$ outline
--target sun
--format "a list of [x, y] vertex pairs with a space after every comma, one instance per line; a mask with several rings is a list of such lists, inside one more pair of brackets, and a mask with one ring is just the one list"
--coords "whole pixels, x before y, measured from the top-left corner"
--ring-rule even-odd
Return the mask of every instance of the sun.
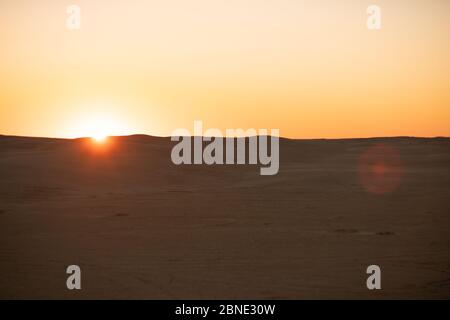
[[73, 128], [73, 137], [86, 137], [91, 138], [94, 142], [99, 143], [105, 143], [108, 139], [108, 137], [115, 136], [125, 135], [129, 134], [128, 128], [120, 121], [118, 117], [114, 117], [109, 114], [98, 114], [94, 115], [85, 115], [79, 118], [76, 125]]
[[95, 142], [100, 143], [104, 143], [107, 139], [107, 137], [115, 134], [117, 129], [117, 123], [110, 118], [106, 117], [100, 117], [96, 118], [89, 119], [88, 124], [86, 132], [87, 136], [91, 137]]
[[108, 136], [108, 135], [102, 133], [99, 133], [92, 135], [91, 139], [92, 138], [95, 142], [99, 143], [103, 143], [107, 140]]

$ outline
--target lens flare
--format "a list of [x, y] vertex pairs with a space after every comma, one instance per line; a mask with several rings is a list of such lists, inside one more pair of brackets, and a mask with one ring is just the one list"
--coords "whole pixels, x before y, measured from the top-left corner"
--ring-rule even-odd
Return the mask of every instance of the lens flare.
[[369, 193], [378, 194], [384, 194], [389, 193], [397, 189], [401, 182], [403, 174], [403, 166], [399, 152], [392, 146], [384, 144], [376, 144], [363, 153], [360, 158], [358, 164], [358, 173], [362, 185]]

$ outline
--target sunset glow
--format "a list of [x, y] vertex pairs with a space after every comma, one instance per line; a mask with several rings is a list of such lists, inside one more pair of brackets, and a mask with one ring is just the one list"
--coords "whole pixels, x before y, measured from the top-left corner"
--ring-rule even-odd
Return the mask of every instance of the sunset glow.
[[[376, 1], [383, 13], [381, 30], [371, 32], [366, 26], [368, 2], [355, 0], [296, 1], [272, 0], [217, 1], [213, 0], [130, 1], [80, 0], [75, 3], [81, 7], [81, 29], [71, 31], [65, 26], [67, 2], [22, 0], [0, 2], [0, 18], [2, 22], [0, 60], [0, 133], [5, 134], [60, 137], [97, 136], [137, 133], [167, 136], [175, 129], [190, 127], [197, 118], [212, 128], [279, 128], [281, 136], [296, 138], [325, 138], [391, 136], [450, 136], [450, 91], [449, 87], [450, 47], [449, 0]], [[115, 123], [99, 129], [87, 129], [82, 125], [100, 105], [100, 117], [112, 115], [126, 122], [125, 128], [118, 129]]]
[[99, 143], [101, 143], [105, 142], [108, 136], [103, 134], [99, 134], [92, 136], [93, 140]]
[[104, 142], [108, 136], [119, 136], [132, 134], [133, 130], [117, 117], [114, 117], [106, 112], [102, 113], [82, 112], [74, 118], [76, 119], [68, 128], [71, 138], [90, 137], [97, 142]]

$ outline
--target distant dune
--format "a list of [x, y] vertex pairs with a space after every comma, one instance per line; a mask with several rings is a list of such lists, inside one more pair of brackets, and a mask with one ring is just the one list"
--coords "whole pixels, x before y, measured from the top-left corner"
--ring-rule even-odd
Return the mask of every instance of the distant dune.
[[[280, 172], [273, 176], [260, 176], [257, 165], [173, 165], [170, 159], [171, 139], [137, 135], [126, 137], [112, 137], [105, 145], [95, 144], [89, 139], [56, 139], [0, 136], [0, 298], [64, 298], [225, 299], [373, 298], [450, 298], [450, 138], [389, 138], [322, 140], [280, 140]], [[77, 264], [82, 268], [82, 291], [66, 290], [66, 266]], [[373, 264], [380, 265], [382, 272], [382, 290], [372, 292], [366, 288], [366, 267]]]

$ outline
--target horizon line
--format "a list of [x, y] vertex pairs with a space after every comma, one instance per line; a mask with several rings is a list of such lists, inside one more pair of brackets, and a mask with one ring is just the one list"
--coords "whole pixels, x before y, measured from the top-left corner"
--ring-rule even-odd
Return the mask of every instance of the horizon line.
[[[381, 136], [359, 137], [350, 137], [328, 138], [324, 137], [320, 138], [293, 138], [278, 136], [279, 139], [290, 140], [342, 140], [383, 139], [397, 139], [401, 138], [420, 139], [449, 139], [450, 136], [415, 136], [401, 135], [399, 136]], [[123, 138], [140, 136], [154, 138], [168, 139], [174, 137], [201, 137], [216, 138], [220, 137], [225, 138], [243, 138], [258, 137], [262, 136], [273, 137], [270, 135], [256, 135], [241, 137], [208, 136], [203, 135], [201, 136], [189, 135], [191, 136], [162, 136], [145, 134], [135, 133], [137, 134], [121, 135], [115, 135], [105, 136], [108, 138]], [[0, 137], [21, 138], [43, 139], [66, 140], [92, 139], [92, 137], [88, 136], [79, 137], [71, 138], [61, 137], [39, 136], [13, 135], [7, 134], [0, 134]]]

